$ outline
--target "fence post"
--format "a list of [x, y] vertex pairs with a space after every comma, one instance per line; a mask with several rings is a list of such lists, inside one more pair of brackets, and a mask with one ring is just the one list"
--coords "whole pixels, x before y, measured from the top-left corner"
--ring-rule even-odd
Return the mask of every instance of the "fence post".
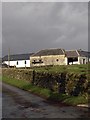
[[33, 70], [32, 75], [32, 84], [34, 84], [35, 78], [35, 70]]

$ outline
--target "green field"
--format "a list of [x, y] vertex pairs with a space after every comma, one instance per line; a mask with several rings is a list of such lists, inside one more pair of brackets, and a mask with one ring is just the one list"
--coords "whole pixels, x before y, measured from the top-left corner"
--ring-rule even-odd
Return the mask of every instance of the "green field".
[[54, 66], [49, 66], [37, 67], [31, 68], [34, 70], [40, 72], [45, 72], [54, 73], [52, 72], [57, 73], [62, 72], [75, 73], [88, 73], [86, 72], [90, 71], [90, 66], [89, 68], [90, 64], [83, 64], [81, 65], [68, 65]]

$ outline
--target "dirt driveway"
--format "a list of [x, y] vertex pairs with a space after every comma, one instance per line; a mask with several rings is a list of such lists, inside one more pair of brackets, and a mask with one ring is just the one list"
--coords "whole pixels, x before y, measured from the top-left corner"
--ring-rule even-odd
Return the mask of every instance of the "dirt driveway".
[[2, 107], [3, 105], [2, 110], [2, 114], [3, 118], [80, 118], [84, 117], [85, 113], [86, 111], [87, 113], [87, 109], [83, 109], [80, 107], [64, 106], [63, 105], [59, 106], [52, 105], [46, 102], [45, 101], [44, 99], [30, 93], [26, 91], [24, 91], [15, 87], [8, 85], [4, 83], [3, 82], [3, 86], [2, 87], [3, 89], [2, 100], [3, 98]]

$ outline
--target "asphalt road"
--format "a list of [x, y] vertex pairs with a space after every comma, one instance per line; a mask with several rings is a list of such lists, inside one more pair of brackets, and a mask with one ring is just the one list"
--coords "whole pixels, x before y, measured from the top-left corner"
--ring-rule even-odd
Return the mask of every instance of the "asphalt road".
[[84, 110], [80, 107], [65, 106], [61, 105], [57, 106], [50, 104], [44, 100], [44, 99], [32, 94], [28, 92], [17, 88], [6, 84], [4, 83], [3, 82], [2, 88], [3, 92], [2, 93], [2, 117], [5, 118], [80, 118], [84, 117], [85, 112], [87, 112], [87, 109], [84, 109]]
[[0, 82], [0, 120], [1, 120], [2, 116], [2, 82]]

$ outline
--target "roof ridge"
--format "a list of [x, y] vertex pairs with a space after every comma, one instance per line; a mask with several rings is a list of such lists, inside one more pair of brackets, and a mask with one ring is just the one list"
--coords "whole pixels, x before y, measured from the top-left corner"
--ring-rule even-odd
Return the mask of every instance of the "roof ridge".
[[33, 56], [42, 50], [38, 50], [37, 52], [31, 55], [32, 56]]
[[80, 55], [80, 54], [77, 49], [76, 52], [78, 55], [79, 57]]
[[61, 49], [62, 51], [62, 48], [45, 48], [47, 49], [43, 49], [39, 51], [46, 50], [50, 50], [55, 49], [53, 50], [57, 49]]
[[78, 49], [73, 49], [75, 50], [65, 50], [66, 52], [69, 51], [76, 51]]
[[65, 55], [66, 52], [65, 49], [61, 49]]

